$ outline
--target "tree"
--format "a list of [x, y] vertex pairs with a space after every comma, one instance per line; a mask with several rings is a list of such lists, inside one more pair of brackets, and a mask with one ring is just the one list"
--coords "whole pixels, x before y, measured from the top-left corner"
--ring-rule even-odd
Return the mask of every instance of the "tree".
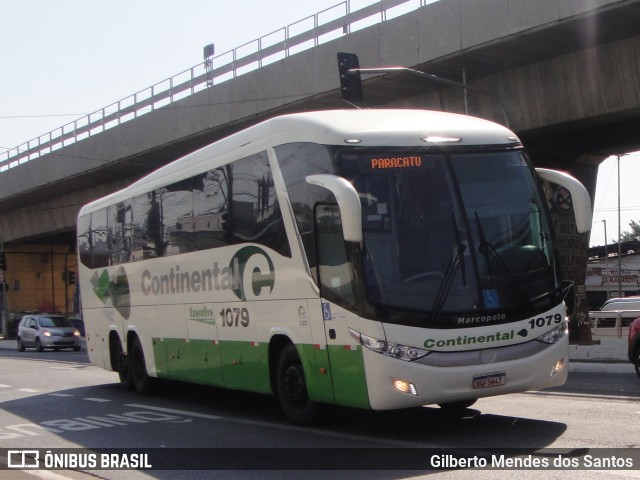
[[[632, 220], [629, 224], [631, 231], [626, 231], [621, 233], [621, 239], [620, 237], [621, 242], [636, 242], [640, 241], [640, 224]], [[613, 239], [613, 243], [617, 243], [617, 239]]]

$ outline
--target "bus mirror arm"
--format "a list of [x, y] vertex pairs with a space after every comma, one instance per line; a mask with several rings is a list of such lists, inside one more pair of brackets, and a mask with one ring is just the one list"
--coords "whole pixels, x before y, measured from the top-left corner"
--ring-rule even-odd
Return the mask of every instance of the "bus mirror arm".
[[332, 192], [336, 198], [340, 211], [342, 223], [342, 228], [345, 241], [361, 243], [363, 239], [361, 205], [359, 196], [352, 184], [345, 179], [341, 177], [329, 174], [315, 174], [306, 177], [306, 182], [310, 184], [322, 187]]
[[577, 230], [580, 234], [587, 232], [591, 229], [592, 217], [591, 201], [590, 196], [585, 187], [576, 179], [567, 173], [559, 171], [541, 168], [535, 168], [536, 172], [540, 179], [551, 182], [566, 188], [571, 193], [572, 204], [574, 212]]

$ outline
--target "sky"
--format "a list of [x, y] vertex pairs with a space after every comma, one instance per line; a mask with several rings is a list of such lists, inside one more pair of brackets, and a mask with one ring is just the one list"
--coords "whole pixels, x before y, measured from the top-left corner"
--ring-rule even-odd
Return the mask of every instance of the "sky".
[[[24, 0], [16, 1], [2, 0], [0, 4], [2, 23], [0, 30], [0, 153], [151, 86], [202, 62], [204, 46], [214, 42], [217, 55], [226, 52], [343, 2], [339, 0], [182, 0], [178, 2], [170, 0]], [[617, 160], [614, 156], [601, 165], [598, 176], [591, 246], [604, 244], [604, 219], [609, 241], [617, 237], [618, 227], [617, 198]], [[640, 176], [640, 152], [621, 158], [621, 230], [627, 231], [631, 220], [640, 220], [640, 194], [635, 183]], [[377, 0], [350, 0], [352, 12]], [[336, 16], [345, 9], [339, 7], [324, 14]]]
[[[161, 0], [1, 0], [0, 5], [0, 125], [0, 153], [87, 114], [91, 113], [203, 62], [203, 46], [214, 43], [216, 54], [221, 54], [338, 4], [345, 4], [339, 0], [184, 0], [177, 1]], [[352, 11], [370, 4], [375, 0], [351, 0]]]
[[[593, 200], [594, 208], [593, 220], [590, 241], [591, 246], [605, 245], [605, 220], [608, 245], [618, 238], [618, 158], [614, 156], [605, 160], [599, 167], [595, 196]], [[622, 232], [631, 231], [629, 224], [632, 220], [640, 223], [640, 190], [638, 183], [640, 176], [640, 152], [633, 152], [620, 157], [620, 223]]]

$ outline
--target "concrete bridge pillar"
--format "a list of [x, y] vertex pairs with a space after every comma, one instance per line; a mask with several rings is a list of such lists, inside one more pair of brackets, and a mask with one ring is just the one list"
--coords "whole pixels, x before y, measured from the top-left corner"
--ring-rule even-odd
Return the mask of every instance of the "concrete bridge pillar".
[[[570, 321], [570, 340], [577, 342], [592, 342], [585, 282], [590, 232], [582, 233], [577, 232], [571, 203], [567, 199], [562, 188], [556, 185], [543, 182], [543, 189], [552, 218], [559, 251], [561, 274], [562, 278], [574, 282], [574, 293], [566, 299], [569, 309], [573, 311]], [[543, 153], [533, 151], [531, 155], [534, 166], [566, 171], [584, 184], [590, 194], [593, 208], [597, 175], [599, 164], [608, 156], [604, 155]]]

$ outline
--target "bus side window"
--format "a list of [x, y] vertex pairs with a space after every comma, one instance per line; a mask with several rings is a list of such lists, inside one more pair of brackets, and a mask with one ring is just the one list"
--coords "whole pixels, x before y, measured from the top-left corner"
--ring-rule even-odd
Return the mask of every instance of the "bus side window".
[[353, 276], [350, 263], [347, 257], [345, 242], [343, 236], [339, 206], [322, 204], [316, 206], [315, 213], [318, 265], [321, 293], [323, 297], [347, 308], [352, 309], [356, 306], [353, 284]]
[[196, 250], [194, 242], [193, 199], [194, 193], [193, 178], [187, 178], [162, 188], [160, 191], [161, 211], [162, 211], [161, 221], [163, 228], [163, 236], [162, 240], [164, 249], [163, 255], [173, 255], [190, 252]]
[[131, 252], [129, 261], [137, 261], [150, 258], [155, 258], [161, 255], [162, 251], [160, 228], [160, 211], [156, 197], [156, 191], [135, 196], [131, 202]]
[[316, 244], [314, 221], [314, 205], [334, 201], [333, 195], [327, 190], [321, 187], [306, 183], [306, 176], [323, 173], [335, 174], [335, 169], [332, 163], [331, 151], [327, 146], [309, 143], [292, 143], [275, 147], [277, 157], [286, 184], [291, 206], [313, 279], [318, 283]]
[[92, 213], [90, 236], [90, 246], [92, 254], [92, 268], [105, 267], [109, 265], [109, 253], [107, 221], [107, 209], [105, 208], [96, 211]]
[[229, 236], [225, 229], [227, 223], [230, 200], [228, 190], [228, 169], [224, 167], [209, 170], [195, 177], [194, 186], [194, 231], [197, 235], [196, 246], [198, 250], [221, 247], [229, 244]]
[[91, 268], [92, 266], [91, 230], [91, 214], [81, 216], [78, 220], [77, 230], [78, 234], [78, 250], [80, 261], [84, 266]]
[[233, 163], [232, 181], [229, 186], [231, 201], [231, 225], [234, 243], [253, 242], [260, 244], [272, 249], [286, 257], [291, 257], [291, 252], [280, 207], [278, 203], [272, 174], [268, 162], [268, 155], [263, 152], [239, 160]]
[[109, 249], [111, 266], [129, 262], [131, 259], [132, 248], [133, 230], [132, 220], [133, 218], [131, 201], [125, 201], [109, 207], [108, 226]]

